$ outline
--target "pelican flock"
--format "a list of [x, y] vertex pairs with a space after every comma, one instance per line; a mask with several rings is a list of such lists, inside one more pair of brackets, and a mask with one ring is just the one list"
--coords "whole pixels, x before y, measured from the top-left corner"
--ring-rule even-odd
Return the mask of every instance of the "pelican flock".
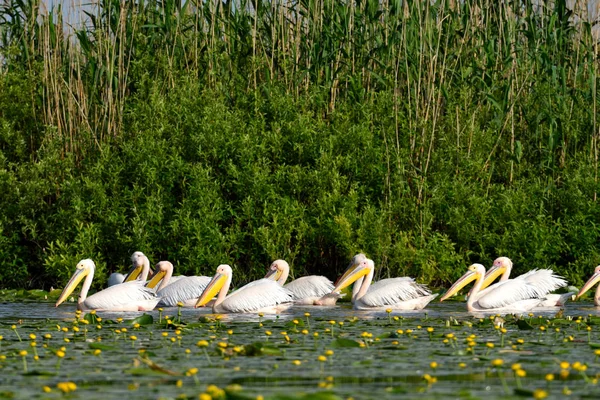
[[[361, 253], [356, 254], [343, 274], [334, 285], [326, 276], [304, 276], [286, 284], [290, 271], [289, 263], [279, 258], [271, 264], [264, 278], [249, 283], [228, 294], [233, 276], [231, 265], [220, 264], [214, 277], [202, 276], [173, 276], [174, 268], [170, 261], [161, 261], [155, 265], [156, 272], [151, 271], [149, 258], [137, 250], [131, 257], [132, 268], [122, 283], [117, 283], [88, 297], [95, 271], [95, 263], [90, 259], [83, 259], [77, 265], [75, 271], [56, 302], [57, 307], [67, 299], [80, 283], [84, 280], [76, 306], [83, 310], [126, 311], [147, 311], [159, 306], [211, 307], [214, 313], [279, 313], [293, 306], [320, 305], [334, 306], [345, 288], [353, 285], [351, 303], [355, 310], [379, 311], [384, 310], [422, 310], [439, 294], [433, 294], [429, 288], [410, 277], [387, 278], [374, 282], [375, 262]], [[457, 293], [471, 282], [475, 282], [467, 298], [466, 306], [468, 311], [512, 312], [527, 311], [536, 308], [563, 306], [574, 293], [555, 294], [551, 292], [567, 286], [566, 280], [549, 269], [535, 269], [510, 279], [513, 263], [508, 257], [497, 257], [488, 271], [482, 264], [472, 264], [463, 276], [456, 281], [439, 300], [444, 301]], [[600, 281], [600, 264], [576, 296], [580, 297]], [[594, 304], [600, 307], [600, 285], [594, 297]], [[499, 277], [499, 282], [492, 283]]]
[[214, 313], [240, 313], [257, 312], [276, 313], [288, 309], [293, 303], [292, 293], [275, 281], [268, 279], [262, 279], [251, 282], [231, 293], [227, 295], [232, 279], [232, 268], [226, 264], [222, 264], [217, 268], [217, 272], [199, 298], [195, 307], [200, 307], [205, 305], [216, 295], [218, 295], [212, 307]]
[[543, 307], [547, 295], [552, 291], [568, 285], [564, 279], [553, 274], [552, 270], [541, 270], [537, 272], [544, 272], [542, 277], [537, 277], [534, 284], [525, 278], [508, 279], [492, 285], [482, 290], [486, 272], [485, 266], [478, 264], [473, 264], [468, 269], [466, 273], [454, 283], [450, 289], [443, 295], [440, 301], [444, 301], [456, 293], [465, 286], [473, 281], [476, 281], [467, 301], [467, 311], [527, 311], [537, 307]]

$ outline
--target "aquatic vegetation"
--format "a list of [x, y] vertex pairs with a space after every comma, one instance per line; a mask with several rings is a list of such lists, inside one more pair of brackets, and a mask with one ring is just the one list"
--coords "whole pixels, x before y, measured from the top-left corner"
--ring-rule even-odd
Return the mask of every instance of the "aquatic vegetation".
[[[259, 315], [221, 317], [209, 313], [199, 319], [193, 310], [182, 310], [176, 326], [158, 318], [158, 311], [135, 318], [98, 316], [105, 329], [89, 331], [85, 338], [81, 328], [89, 314], [66, 313], [66, 320], [32, 319], [23, 321], [17, 328], [24, 340], [17, 339], [11, 323], [0, 325], [0, 333], [4, 338], [0, 354], [0, 367], [15, 398], [37, 393], [75, 393], [79, 396], [94, 395], [97, 384], [109, 389], [111, 394], [135, 398], [151, 398], [157, 389], [164, 397], [266, 399], [320, 397], [329, 399], [358, 398], [392, 398], [401, 393], [410, 398], [424, 392], [437, 397], [484, 397], [523, 396], [531, 398], [590, 395], [599, 395], [600, 357], [600, 317], [593, 315], [577, 317], [547, 315], [503, 316], [502, 328], [497, 327], [498, 317], [444, 316], [440, 311], [426, 317], [421, 314], [390, 320], [388, 313], [370, 314], [346, 310], [330, 319], [298, 312], [276, 316]], [[331, 320], [345, 328], [331, 331]], [[40, 356], [31, 364], [34, 347]], [[539, 335], [542, 325], [549, 334]]]

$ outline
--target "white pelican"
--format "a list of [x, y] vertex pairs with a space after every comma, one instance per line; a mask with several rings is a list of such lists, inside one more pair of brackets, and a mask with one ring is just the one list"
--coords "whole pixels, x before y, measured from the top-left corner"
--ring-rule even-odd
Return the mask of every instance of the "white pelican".
[[[266, 279], [271, 279], [276, 281], [285, 288], [291, 291], [293, 299], [295, 304], [304, 305], [335, 305], [335, 300], [337, 300], [337, 296], [331, 296], [330, 294], [334, 288], [333, 284], [327, 277], [314, 275], [301, 277], [289, 283], [285, 284], [289, 274], [289, 265], [285, 260], [279, 259], [273, 262], [269, 268], [268, 272], [265, 276]], [[327, 295], [325, 299], [322, 298]]]
[[136, 251], [131, 255], [132, 266], [129, 272], [125, 277], [124, 282], [128, 282], [134, 280], [139, 280], [145, 282], [150, 275], [151, 275], [150, 262], [148, 258], [144, 253], [140, 251]]
[[126, 311], [148, 311], [153, 309], [160, 299], [154, 294], [153, 290], [144, 286], [144, 282], [136, 280], [109, 287], [88, 297], [87, 294], [92, 284], [95, 268], [94, 262], [90, 259], [83, 259], [77, 264], [75, 272], [64, 289], [56, 303], [57, 308], [71, 294], [83, 278], [85, 278], [78, 300], [78, 309], [83, 310]]
[[354, 282], [353, 297], [353, 308], [360, 310], [385, 310], [389, 309], [402, 310], [421, 310], [438, 295], [432, 294], [425, 285], [419, 284], [409, 277], [404, 277], [383, 279], [371, 285], [374, 274], [374, 261], [366, 258], [362, 253], [353, 258], [353, 261], [348, 269], [337, 282], [334, 292], [338, 292]]
[[168, 261], [160, 261], [155, 267], [155, 274], [151, 281], [147, 283], [148, 287], [154, 288], [159, 281], [163, 280], [157, 290], [157, 296], [161, 298], [157, 306], [171, 307], [176, 306], [180, 302], [184, 303], [184, 307], [194, 307], [198, 299], [212, 278], [205, 276], [181, 276], [175, 282], [171, 283], [174, 266]]
[[[548, 289], [548, 291], [552, 291], [551, 287], [555, 287], [563, 282], [559, 277], [555, 276], [552, 270], [548, 269], [539, 270], [535, 269], [521, 275], [513, 279], [521, 279], [526, 281], [530, 284], [536, 286], [542, 290]], [[512, 261], [507, 257], [499, 257], [494, 260], [492, 267], [486, 272], [480, 292], [491, 284], [497, 277], [501, 275], [499, 282], [508, 281], [513, 265]], [[571, 298], [574, 293], [571, 292], [562, 294], [546, 294], [544, 302], [541, 306], [551, 307], [554, 306], [562, 306]]]
[[[600, 265], [595, 268], [594, 273], [579, 291], [576, 296], [576, 299], [580, 297], [600, 281]], [[600, 306], [600, 286], [597, 287], [594, 298], [594, 303], [596, 306]]]
[[480, 292], [486, 271], [484, 266], [480, 264], [474, 264], [468, 267], [468, 271], [452, 285], [452, 286], [442, 297], [439, 301], [443, 301], [456, 293], [470, 282], [476, 280], [475, 285], [467, 301], [467, 307], [468, 311], [498, 311], [503, 310], [526, 311], [536, 307], [541, 307], [545, 306], [544, 301], [547, 294], [551, 291], [567, 285], [566, 281], [560, 277], [554, 276], [552, 271], [546, 270], [552, 277], [551, 284], [544, 287], [539, 287], [530, 283], [525, 279], [511, 279], [497, 283]]
[[217, 272], [203, 292], [196, 303], [196, 307], [200, 307], [205, 305], [218, 293], [216, 300], [212, 307], [214, 313], [241, 313], [254, 312], [277, 313], [289, 308], [292, 304], [292, 296], [290, 291], [284, 288], [275, 281], [268, 279], [262, 279], [248, 283], [244, 286], [228, 295], [227, 295], [232, 279], [232, 270], [230, 265], [222, 264], [217, 267]]

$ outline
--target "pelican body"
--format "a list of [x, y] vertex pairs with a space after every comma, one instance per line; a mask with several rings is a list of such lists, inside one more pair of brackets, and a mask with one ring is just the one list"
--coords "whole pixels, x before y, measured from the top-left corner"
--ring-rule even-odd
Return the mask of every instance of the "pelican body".
[[511, 279], [499, 282], [481, 291], [486, 273], [485, 267], [480, 264], [474, 264], [469, 267], [467, 272], [453, 284], [451, 288], [443, 295], [440, 301], [443, 301], [456, 293], [466, 285], [475, 280], [475, 284], [467, 301], [467, 307], [468, 311], [501, 311], [509, 310], [516, 311], [527, 311], [534, 308], [547, 306], [544, 303], [549, 292], [568, 285], [566, 281], [560, 277], [554, 275], [552, 271], [548, 270], [543, 270], [548, 276], [546, 280], [548, 284], [540, 286], [533, 285], [525, 279]]
[[353, 258], [353, 262], [336, 284], [333, 292], [338, 292], [354, 282], [352, 302], [355, 310], [385, 310], [389, 309], [402, 310], [421, 310], [438, 295], [432, 294], [426, 286], [415, 282], [411, 277], [404, 277], [383, 279], [371, 285], [374, 274], [374, 261], [360, 254]]
[[[588, 280], [576, 295], [577, 299], [589, 290], [600, 281], [600, 265], [595, 268], [594, 273]], [[600, 306], [600, 286], [598, 286], [595, 293], [594, 298], [594, 303], [596, 306]]]
[[232, 276], [232, 270], [229, 265], [223, 264], [217, 268], [217, 272], [204, 290], [196, 303], [196, 307], [200, 307], [206, 305], [216, 294], [217, 297], [212, 307], [214, 313], [248, 313], [253, 312], [278, 313], [285, 310], [291, 306], [293, 300], [291, 292], [280, 285], [275, 281], [268, 279], [262, 279], [248, 283], [244, 286], [228, 295], [227, 293], [231, 284]]
[[[561, 278], [554, 275], [552, 270], [546, 269], [539, 270], [534, 269], [513, 279], [519, 279], [524, 280], [529, 284], [537, 287], [542, 291], [547, 289], [550, 291], [555, 290], [550, 288], [561, 285]], [[500, 277], [499, 283], [509, 280], [513, 265], [512, 261], [507, 257], [499, 257], [494, 260], [492, 267], [486, 272], [482, 286], [480, 290], [487, 288], [499, 275]], [[541, 306], [547, 307], [558, 306], [562, 306], [571, 298], [574, 293], [570, 292], [562, 294], [547, 294], [543, 303]]]
[[83, 279], [85, 278], [78, 299], [78, 309], [83, 310], [126, 311], [150, 311], [155, 307], [160, 299], [154, 294], [153, 290], [144, 286], [144, 282], [136, 280], [112, 286], [87, 297], [87, 295], [92, 283], [95, 270], [95, 263], [90, 259], [83, 259], [77, 264], [75, 272], [65, 287], [55, 305], [57, 307], [65, 301]]
[[176, 306], [181, 302], [184, 307], [194, 307], [198, 298], [202, 293], [210, 281], [211, 277], [201, 276], [181, 276], [172, 283], [173, 266], [171, 262], [167, 261], [161, 261], [155, 267], [155, 275], [152, 280], [146, 285], [152, 288], [161, 280], [161, 284], [157, 289], [157, 296], [161, 298], [157, 306], [172, 307]]
[[273, 262], [269, 268], [269, 270], [265, 276], [266, 279], [271, 279], [278, 282], [282, 286], [287, 289], [292, 293], [292, 297], [295, 304], [304, 305], [334, 305], [339, 297], [330, 295], [335, 286], [327, 277], [314, 275], [301, 277], [289, 283], [285, 284], [288, 277], [290, 268], [288, 263], [284, 260], [278, 259]]

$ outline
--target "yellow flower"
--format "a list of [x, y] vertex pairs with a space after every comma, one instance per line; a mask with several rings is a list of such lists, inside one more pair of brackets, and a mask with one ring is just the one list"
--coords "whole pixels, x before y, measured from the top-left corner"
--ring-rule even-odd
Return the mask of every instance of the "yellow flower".
[[59, 382], [56, 387], [64, 393], [69, 393], [76, 390], [77, 388], [76, 384], [72, 382]]
[[304, 335], [306, 335], [310, 332], [306, 329], [304, 329], [300, 332]]
[[212, 396], [206, 393], [202, 393], [198, 395], [198, 400], [212, 400]]
[[272, 332], [268, 330], [266, 331], [265, 332], [266, 337], [267, 336], [271, 336], [272, 334]]
[[94, 356], [99, 356], [101, 354], [101, 350], [99, 349], [95, 349], [93, 353]]
[[199, 369], [194, 367], [189, 369], [186, 372], [186, 376], [192, 376], [197, 374]]
[[543, 399], [547, 397], [548, 395], [548, 394], [545, 390], [541, 389], [536, 389], [533, 393], [533, 398], [536, 399]]
[[181, 388], [183, 385], [183, 381], [181, 380], [177, 380], [176, 382], [176, 386], [179, 388]]
[[48, 386], [43, 386], [42, 390], [46, 393], [52, 392], [51, 391], [52, 389]]
[[169, 333], [167, 332], [163, 332], [162, 335], [164, 337], [168, 337]]
[[65, 356], [65, 352], [63, 350], [59, 350], [56, 352], [56, 356], [60, 358], [63, 358]]
[[32, 334], [29, 335], [29, 337], [31, 340], [35, 340], [36, 339], [36, 335], [32, 333]]
[[327, 361], [327, 357], [323, 355], [319, 355], [318, 357], [318, 361], [323, 362]]
[[23, 357], [27, 356], [28, 352], [25, 350], [21, 350], [19, 353], [19, 355]]
[[295, 360], [291, 362], [293, 363], [293, 364], [297, 366], [301, 365], [301, 361], [299, 360]]
[[305, 312], [304, 315], [305, 317], [309, 317], [311, 314], [309, 312]]
[[131, 335], [130, 338], [130, 340], [134, 341], [137, 340], [137, 336], [133, 335]]
[[458, 364], [458, 367], [461, 368], [466, 368], [467, 364], [466, 366], [466, 363], [462, 362]]
[[526, 371], [522, 369], [517, 369], [515, 372], [516, 376], [521, 377], [525, 377], [526, 375]]
[[503, 365], [504, 361], [501, 359], [495, 359], [490, 363], [495, 367], [499, 367]]
[[205, 340], [202, 340], [198, 341], [196, 345], [199, 347], [206, 347], [208, 346], [208, 342]]
[[566, 369], [561, 369], [560, 374], [559, 374], [561, 379], [565, 379], [568, 378], [569, 374], [569, 371]]
[[432, 333], [434, 330], [434, 328], [432, 327], [428, 327], [427, 330], [427, 332]]
[[512, 363], [511, 369], [515, 371], [521, 369], [521, 364], [519, 363], [514, 363], [513, 365]]
[[432, 369], [436, 369], [438, 367], [438, 363], [434, 361], [433, 360], [430, 364], [430, 366]]
[[227, 343], [223, 342], [220, 342], [216, 345], [221, 348], [226, 348], [228, 346]]
[[334, 353], [334, 351], [332, 350], [326, 350], [325, 353], [326, 356], [332, 356]]
[[389, 307], [387, 310], [386, 308], [386, 313], [390, 314], [392, 311], [391, 307], [390, 309]]
[[560, 368], [563, 369], [569, 369], [570, 365], [567, 361], [562, 361], [560, 364]]
[[555, 378], [554, 374], [550, 373], [545, 375], [545, 379], [548, 381], [553, 381]]
[[487, 341], [486, 346], [491, 349], [492, 348], [494, 348], [494, 343], [488, 342]]
[[224, 390], [215, 385], [209, 385], [206, 390], [206, 392], [212, 396], [214, 398], [220, 398], [225, 397], [225, 393]]

